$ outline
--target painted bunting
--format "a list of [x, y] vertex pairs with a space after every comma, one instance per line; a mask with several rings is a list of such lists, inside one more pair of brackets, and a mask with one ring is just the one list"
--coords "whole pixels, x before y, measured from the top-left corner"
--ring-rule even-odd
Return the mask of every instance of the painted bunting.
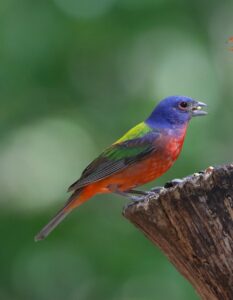
[[191, 118], [195, 116], [202, 116], [208, 113], [201, 109], [207, 105], [185, 96], [171, 96], [161, 101], [155, 108], [150, 115], [145, 121], [140, 123], [130, 130], [122, 137], [105, 150], [92, 162], [87, 167], [83, 172], [80, 178], [69, 187], [68, 191], [72, 193], [65, 205], [51, 220], [35, 237], [35, 241], [44, 239], [71, 211], [95, 195], [101, 193], [116, 193], [134, 200], [140, 200], [144, 192], [134, 190], [134, 188], [149, 182], [159, 177], [171, 167], [181, 152], [188, 124]]
[[[229, 42], [231, 42], [232, 44], [233, 40], [233, 36], [229, 38], [228, 41]], [[233, 51], [233, 47], [232, 47], [228, 50]]]

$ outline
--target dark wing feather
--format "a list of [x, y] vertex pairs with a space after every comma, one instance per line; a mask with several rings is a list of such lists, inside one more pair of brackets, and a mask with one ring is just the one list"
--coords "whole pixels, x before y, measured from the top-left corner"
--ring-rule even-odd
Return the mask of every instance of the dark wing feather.
[[115, 144], [108, 148], [85, 169], [82, 174], [79, 180], [75, 182], [69, 187], [68, 191], [73, 191], [85, 186], [91, 183], [101, 180], [119, 172], [127, 167], [132, 164], [148, 157], [151, 153], [156, 151], [157, 149], [155, 141], [161, 135], [157, 132], [153, 132], [146, 135], [142, 138], [138, 138], [123, 142]]

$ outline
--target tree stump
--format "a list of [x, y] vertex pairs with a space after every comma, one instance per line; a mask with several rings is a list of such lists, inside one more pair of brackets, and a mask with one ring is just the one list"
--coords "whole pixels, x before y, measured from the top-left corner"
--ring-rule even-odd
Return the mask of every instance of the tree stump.
[[163, 189], [157, 194], [146, 196], [144, 200], [127, 206], [123, 212], [124, 216], [140, 229], [153, 243], [159, 247], [180, 272], [194, 287], [202, 299], [207, 300], [233, 300], [233, 164], [214, 168], [210, 167], [204, 171], [185, 178], [182, 182], [172, 187]]

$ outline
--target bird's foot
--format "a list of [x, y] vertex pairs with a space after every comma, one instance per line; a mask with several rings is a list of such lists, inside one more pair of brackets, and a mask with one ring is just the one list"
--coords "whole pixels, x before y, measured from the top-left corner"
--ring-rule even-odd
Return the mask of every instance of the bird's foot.
[[[158, 187], [154, 188], [149, 191], [144, 191], [132, 190], [128, 190], [127, 193], [130, 193], [130, 197], [129, 197], [132, 201], [136, 202], [145, 200], [145, 198], [147, 198], [151, 196], [151, 197], [155, 196], [155, 195], [160, 193], [164, 188], [162, 187]], [[140, 195], [142, 196], [137, 196]]]
[[124, 192], [134, 195], [138, 195], [145, 196], [149, 193], [147, 191], [143, 191], [131, 189], [132, 190], [128, 190]]
[[155, 187], [148, 191], [137, 191], [133, 190], [131, 191], [134, 196], [135, 194], [134, 192], [136, 192], [136, 194], [141, 194], [143, 196], [139, 197], [138, 196], [138, 201], [139, 201], [143, 200], [147, 198], [147, 199], [151, 197], [153, 197], [157, 194], [158, 195], [161, 191], [161, 190], [165, 189], [162, 187]]
[[[149, 200], [150, 197], [154, 197], [157, 194], [163, 189], [165, 189], [162, 187], [158, 187], [154, 188], [149, 191], [130, 190], [123, 192], [124, 194], [123, 196], [125, 196], [132, 201], [132, 202], [126, 205], [125, 208], [125, 209], [132, 206], [136, 203], [139, 203], [146, 200]], [[122, 195], [122, 191], [121, 194]]]
[[[128, 193], [127, 197], [130, 201], [131, 199], [131, 202], [125, 205], [124, 209], [126, 209], [132, 206], [133, 206], [138, 203], [145, 201], [146, 194], [143, 191], [143, 195], [140, 196], [132, 195], [133, 194], [129, 195]], [[136, 191], [136, 193], [139, 192], [141, 191]]]
[[158, 187], [154, 188], [149, 191], [143, 191], [131, 189], [131, 190], [124, 191], [118, 190], [120, 189], [116, 186], [111, 185], [110, 187], [109, 185], [109, 189], [114, 193], [122, 196], [125, 197], [134, 202], [138, 202], [143, 201], [149, 196], [154, 196], [154, 195], [159, 193], [163, 188], [164, 187]]
[[129, 199], [134, 202], [138, 202], [143, 201], [148, 194], [148, 192], [137, 190], [128, 190], [120, 193], [124, 193], [125, 196]]
[[146, 192], [150, 195], [158, 194], [165, 188], [163, 187], [159, 187], [161, 186], [153, 188], [148, 192]]
[[128, 196], [128, 198], [129, 199], [135, 203], [137, 202], [144, 201], [145, 200], [145, 196], [139, 196], [132, 195]]
[[144, 200], [144, 199], [147, 194], [147, 193], [143, 191], [133, 190], [121, 191], [116, 185], [112, 185], [108, 188], [114, 193], [120, 195], [129, 199], [134, 202], [136, 202]]

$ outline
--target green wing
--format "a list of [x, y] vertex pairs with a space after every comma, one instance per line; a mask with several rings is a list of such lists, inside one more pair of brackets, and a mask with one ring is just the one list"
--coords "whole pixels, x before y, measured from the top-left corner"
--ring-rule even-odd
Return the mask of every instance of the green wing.
[[150, 127], [143, 122], [140, 123], [131, 129], [119, 139], [113, 144], [115, 144], [127, 141], [138, 138], [142, 137], [151, 132], [153, 130]]
[[113, 174], [117, 173], [124, 169], [130, 165], [143, 159], [149, 156], [152, 152], [156, 151], [156, 149], [154, 141], [158, 138], [160, 134], [155, 131], [152, 132], [150, 128], [145, 124], [143, 127], [143, 134], [136, 134], [135, 128], [143, 125], [139, 124], [139, 125], [132, 129], [125, 135], [115, 143], [104, 151], [101, 155], [92, 162], [83, 172], [80, 179], [74, 183], [69, 187], [68, 191], [73, 191], [83, 187], [91, 183], [96, 182], [103, 179], [108, 177]]

